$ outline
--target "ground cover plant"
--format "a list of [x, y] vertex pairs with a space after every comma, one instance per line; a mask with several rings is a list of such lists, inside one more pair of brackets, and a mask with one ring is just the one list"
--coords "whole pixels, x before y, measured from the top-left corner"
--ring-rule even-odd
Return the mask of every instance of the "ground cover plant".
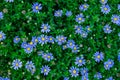
[[0, 0], [0, 80], [120, 80], [120, 0]]

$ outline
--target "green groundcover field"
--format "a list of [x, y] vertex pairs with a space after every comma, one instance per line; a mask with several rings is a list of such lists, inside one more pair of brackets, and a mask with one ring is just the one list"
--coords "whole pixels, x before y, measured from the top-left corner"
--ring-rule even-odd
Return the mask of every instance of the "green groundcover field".
[[0, 80], [120, 80], [120, 0], [0, 0]]

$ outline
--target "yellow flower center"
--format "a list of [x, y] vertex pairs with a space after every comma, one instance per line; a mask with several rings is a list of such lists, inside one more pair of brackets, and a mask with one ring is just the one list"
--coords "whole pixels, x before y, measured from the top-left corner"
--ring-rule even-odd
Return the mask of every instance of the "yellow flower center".
[[42, 38], [43, 42], [45, 39], [46, 38]]
[[104, 2], [104, 0], [101, 1]]
[[48, 27], [44, 26], [44, 30], [48, 29], [46, 28]]
[[38, 42], [38, 39], [35, 39], [35, 42]]
[[30, 49], [31, 48], [27, 48], [28, 52]]
[[18, 63], [16, 63], [16, 66], [18, 66]]
[[76, 72], [76, 70], [73, 70], [74, 75]]
[[105, 66], [108, 67], [108, 65]]
[[37, 11], [38, 10], [38, 6], [36, 6]]
[[75, 50], [78, 48], [74, 47], [74, 51]]
[[79, 18], [79, 20], [82, 20], [82, 18]]
[[52, 38], [49, 39], [52, 40]]
[[44, 73], [45, 72], [48, 70], [44, 69]]
[[18, 40], [18, 38], [15, 39]]
[[99, 54], [97, 57], [98, 58], [100, 58]]
[[85, 6], [84, 4], [84, 8], [87, 8], [86, 4]]
[[2, 35], [0, 33], [0, 38], [2, 38]]
[[79, 63], [83, 62], [81, 61], [83, 60], [79, 60]]
[[72, 44], [73, 43], [70, 43], [70, 47]]
[[31, 46], [33, 43], [34, 42], [30, 42]]
[[90, 28], [87, 29], [90, 31]]
[[114, 18], [115, 21], [119, 19], [115, 18]]
[[104, 10], [107, 10], [107, 8], [104, 8]]
[[47, 57], [50, 58], [50, 56]]

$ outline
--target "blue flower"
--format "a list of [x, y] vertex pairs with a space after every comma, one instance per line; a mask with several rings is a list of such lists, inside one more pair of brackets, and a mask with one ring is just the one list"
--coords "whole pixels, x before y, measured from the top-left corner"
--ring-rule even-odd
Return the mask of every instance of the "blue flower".
[[79, 68], [77, 68], [73, 66], [69, 68], [71, 69], [69, 71], [72, 77], [77, 77], [79, 74]]
[[36, 47], [36, 43], [35, 43], [32, 41], [31, 40], [28, 44], [33, 47]]
[[97, 72], [94, 76], [94, 78], [101, 79], [102, 77], [101, 73]]
[[61, 10], [57, 10], [56, 12], [55, 10], [54, 16], [57, 17], [61, 17], [63, 13], [63, 11]]
[[8, 77], [4, 78], [2, 79], [4, 80], [10, 80], [10, 78], [6, 78]]
[[57, 37], [56, 35], [56, 40], [55, 41], [59, 44], [57, 45], [61, 45], [66, 42], [67, 37], [65, 37], [62, 35], [58, 35]]
[[81, 37], [86, 38], [87, 38], [88, 34], [86, 31], [83, 31], [79, 34], [81, 34]]
[[107, 3], [106, 5], [102, 5], [101, 8], [101, 12], [105, 13], [103, 14], [108, 14], [109, 13], [111, 9]]
[[72, 49], [72, 52], [75, 53], [79, 52], [79, 50], [77, 49], [79, 49], [78, 45], [74, 45]]
[[114, 64], [114, 61], [110, 59], [107, 60], [109, 61], [104, 62], [104, 67], [106, 70], [110, 70], [110, 68], [112, 68]]
[[67, 47], [73, 49], [73, 48], [75, 45], [75, 44], [74, 40], [68, 40], [67, 43]]
[[120, 12], [120, 4], [118, 4], [118, 9]]
[[67, 11], [65, 15], [68, 17], [72, 15], [72, 12], [71, 11]]
[[7, 2], [14, 2], [14, 0], [4, 0]]
[[42, 5], [37, 2], [35, 3], [33, 3], [32, 8], [33, 12], [37, 13], [42, 9]]
[[81, 23], [85, 21], [84, 15], [82, 13], [77, 15], [76, 16], [75, 21], [79, 23]]
[[1, 31], [0, 32], [0, 41], [5, 40], [6, 39], [6, 35]]
[[26, 47], [24, 49], [25, 52], [29, 54], [30, 53], [33, 51], [33, 46], [32, 46], [28, 44], [27, 46], [26, 44]]
[[112, 32], [111, 27], [111, 25], [110, 27], [107, 23], [107, 25], [105, 25], [103, 29], [104, 31], [104, 33], [108, 33], [108, 34]]
[[81, 68], [80, 71], [81, 75], [88, 75], [88, 69], [84, 67], [85, 68]]
[[79, 6], [79, 10], [84, 11], [86, 11], [88, 9], [89, 5], [85, 3], [86, 4], [82, 4]]
[[75, 25], [75, 33], [80, 34], [82, 33], [83, 29], [81, 25], [77, 26], [79, 25]]
[[15, 70], [17, 70], [22, 67], [22, 63], [19, 59], [15, 59], [14, 61], [13, 59], [12, 66]]
[[69, 80], [69, 77], [64, 77], [64, 79], [62, 80]]
[[110, 77], [105, 80], [113, 80], [113, 77]]
[[31, 61], [27, 61], [26, 66], [25, 64], [25, 68], [33, 74], [35, 73], [35, 66], [33, 62]]
[[15, 36], [14, 40], [13, 41], [14, 43], [18, 43], [20, 40], [19, 36]]
[[50, 71], [50, 67], [46, 65], [44, 66], [42, 66], [41, 71], [41, 73], [45, 74], [43, 75], [48, 75], [49, 71]]
[[88, 76], [84, 75], [82, 76], [82, 80], [89, 80]]
[[105, 4], [106, 4], [108, 0], [100, 0], [100, 3]]
[[22, 42], [21, 46], [22, 48], [26, 48], [27, 44], [27, 42]]
[[86, 32], [91, 32], [91, 27], [90, 26], [86, 26]]
[[63, 50], [67, 49], [67, 45], [63, 45], [62, 48]]
[[120, 31], [118, 34], [118, 37], [120, 37]]
[[42, 34], [40, 37], [38, 37], [39, 44], [43, 44], [42, 45], [47, 43], [48, 41], [48, 36]]
[[50, 26], [47, 24], [49, 23], [45, 24], [42, 24], [41, 28], [41, 32], [46, 33], [50, 32]]
[[101, 52], [96, 52], [94, 55], [94, 57], [95, 61], [99, 63], [101, 61], [103, 61], [104, 57], [103, 53]]
[[33, 36], [31, 42], [33, 42], [33, 46], [35, 47], [36, 46], [38, 42], [38, 38], [35, 36]]
[[3, 12], [0, 12], [0, 19], [3, 19]]
[[52, 53], [45, 53], [47, 54], [43, 53], [42, 55], [42, 59], [43, 57], [46, 61], [50, 61], [54, 58], [53, 57]]
[[113, 15], [112, 15], [111, 19], [114, 24], [120, 25], [120, 16], [115, 14]]
[[48, 36], [48, 42], [50, 43], [54, 43], [54, 39], [55, 41], [54, 37], [50, 36]]
[[84, 57], [76, 57], [75, 64], [79, 66], [81, 66], [85, 65], [85, 61]]
[[120, 63], [120, 52], [118, 55], [118, 60]]

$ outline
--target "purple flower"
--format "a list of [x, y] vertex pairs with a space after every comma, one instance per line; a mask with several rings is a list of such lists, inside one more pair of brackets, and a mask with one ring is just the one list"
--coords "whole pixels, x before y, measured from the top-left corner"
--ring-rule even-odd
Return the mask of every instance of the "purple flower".
[[91, 32], [91, 27], [90, 26], [86, 26], [85, 30], [86, 28], [86, 32]]
[[43, 44], [42, 45], [47, 43], [48, 41], [48, 36], [42, 34], [40, 37], [38, 37], [39, 44]]
[[47, 54], [43, 53], [42, 55], [42, 59], [43, 57], [46, 61], [50, 61], [54, 58], [53, 57], [52, 53], [45, 53]]
[[75, 21], [79, 23], [81, 23], [85, 21], [84, 15], [82, 13], [77, 15], [76, 16]]
[[33, 12], [37, 13], [42, 9], [42, 5], [37, 2], [35, 2], [34, 4], [33, 2], [32, 8]]
[[71, 11], [67, 11], [65, 15], [68, 17], [72, 15], [72, 12]]
[[22, 63], [19, 59], [15, 59], [14, 61], [13, 59], [12, 66], [15, 70], [17, 70], [22, 67]]
[[107, 3], [106, 5], [102, 5], [101, 8], [101, 12], [105, 13], [103, 14], [108, 14], [109, 13], [111, 9]]
[[48, 42], [50, 43], [54, 43], [54, 39], [55, 41], [54, 37], [50, 36], [48, 36]]
[[110, 59], [107, 60], [109, 61], [104, 62], [104, 67], [106, 70], [110, 70], [110, 68], [112, 68], [114, 64], [114, 61]]
[[3, 19], [3, 12], [0, 12], [0, 19]]
[[82, 4], [79, 6], [79, 10], [84, 11], [86, 11], [88, 9], [89, 5], [85, 3], [86, 4]]
[[112, 15], [111, 19], [114, 24], [120, 25], [120, 16], [115, 14], [113, 15]]
[[81, 34], [81, 37], [86, 38], [88, 35], [89, 34], [85, 31], [83, 31], [79, 34]]
[[103, 53], [101, 52], [96, 52], [94, 55], [94, 57], [95, 61], [99, 63], [101, 61], [103, 61], [104, 57]]
[[88, 76], [84, 75], [82, 76], [82, 80], [89, 80]]
[[6, 39], [6, 35], [1, 31], [0, 32], [0, 41], [5, 40]]
[[61, 45], [66, 42], [67, 37], [64, 37], [63, 35], [60, 35], [56, 36], [56, 42], [59, 44], [57, 45]]
[[4, 0], [7, 2], [14, 2], [14, 0]]
[[30, 53], [33, 51], [33, 46], [32, 46], [28, 44], [27, 44], [25, 48], [24, 49], [25, 52], [29, 54]]
[[27, 42], [22, 42], [21, 46], [22, 48], [26, 48], [27, 44]]
[[50, 67], [46, 65], [44, 66], [42, 66], [41, 71], [41, 73], [45, 74], [43, 75], [48, 75], [49, 71], [50, 71]]
[[15, 36], [14, 40], [13, 41], [14, 43], [18, 43], [20, 40], [19, 36]]
[[67, 47], [73, 49], [73, 48], [75, 45], [75, 44], [74, 40], [68, 40], [67, 43]]
[[62, 80], [69, 80], [69, 77], [64, 77], [64, 79]]
[[77, 26], [79, 25], [75, 25], [75, 33], [80, 34], [82, 33], [83, 29], [81, 25]]
[[57, 17], [61, 17], [63, 13], [63, 11], [61, 10], [57, 10], [56, 12], [55, 10], [54, 16]]
[[97, 72], [94, 76], [94, 78], [101, 79], [102, 77], [101, 73]]
[[108, 34], [112, 32], [111, 27], [111, 25], [110, 27], [107, 23], [107, 25], [105, 25], [103, 29], [104, 31], [104, 33], [108, 33]]
[[33, 62], [31, 61], [27, 61], [26, 66], [25, 64], [25, 68], [33, 74], [35, 73], [35, 66]]
[[81, 76], [82, 75], [88, 75], [88, 68], [84, 68], [86, 67], [80, 69]]
[[120, 4], [118, 4], [118, 9], [120, 12]]
[[75, 64], [79, 66], [81, 66], [85, 65], [85, 61], [84, 57], [76, 57]]
[[79, 52], [79, 50], [77, 49], [79, 49], [78, 45], [74, 45], [72, 49], [72, 52], [75, 53]]
[[100, 0], [101, 5], [102, 4], [106, 4], [108, 0]]
[[73, 66], [69, 68], [71, 69], [69, 71], [72, 77], [77, 77], [79, 73], [79, 68], [77, 68]]
[[105, 80], [113, 80], [113, 77], [110, 77]]
[[47, 24], [49, 23], [45, 24], [42, 24], [41, 28], [41, 32], [46, 33], [50, 32], [50, 26]]
[[118, 55], [118, 60], [120, 63], [120, 52]]

